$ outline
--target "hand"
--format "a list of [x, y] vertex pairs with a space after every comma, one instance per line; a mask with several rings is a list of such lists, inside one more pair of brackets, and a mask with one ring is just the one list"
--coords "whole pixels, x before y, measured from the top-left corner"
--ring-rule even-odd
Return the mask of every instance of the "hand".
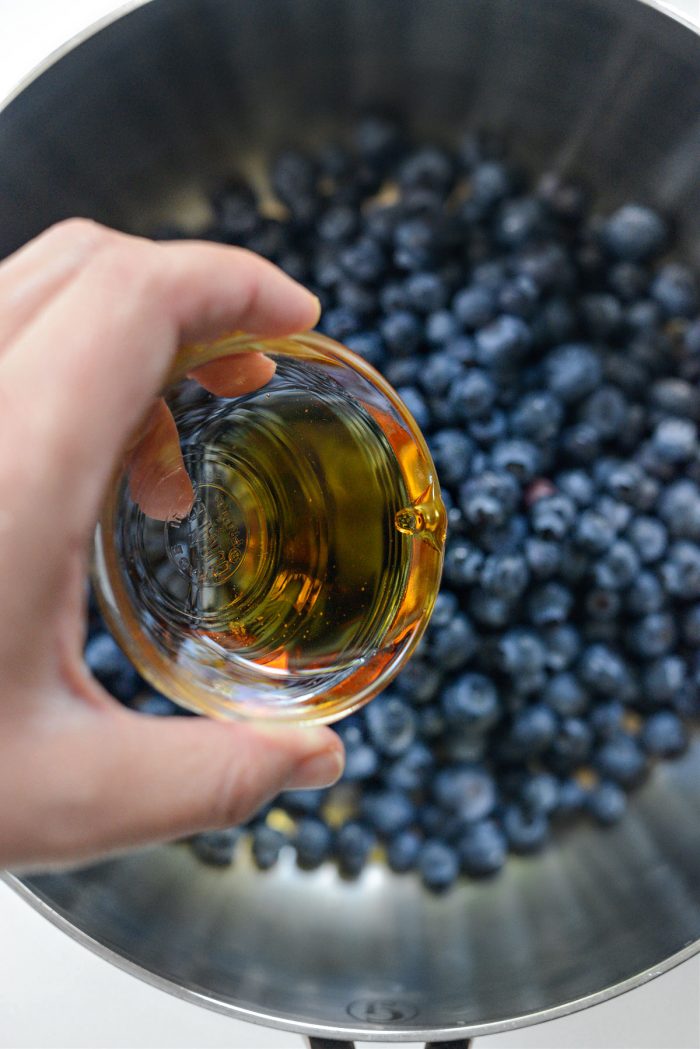
[[[85, 581], [92, 535], [104, 490], [119, 455], [158, 393], [176, 349], [184, 342], [213, 339], [234, 328], [269, 337], [311, 327], [318, 317], [318, 301], [270, 264], [243, 250], [196, 243], [158, 244], [114, 232], [84, 220], [70, 220], [47, 231], [0, 265], [0, 576], [3, 598], [0, 608], [0, 866], [24, 867], [85, 860], [105, 852], [241, 822], [282, 789], [323, 786], [335, 781], [342, 770], [342, 747], [335, 733], [323, 728], [278, 729], [189, 718], [152, 718], [124, 709], [99, 686], [83, 664]], [[147, 468], [149, 456], [141, 447], [141, 464]]]

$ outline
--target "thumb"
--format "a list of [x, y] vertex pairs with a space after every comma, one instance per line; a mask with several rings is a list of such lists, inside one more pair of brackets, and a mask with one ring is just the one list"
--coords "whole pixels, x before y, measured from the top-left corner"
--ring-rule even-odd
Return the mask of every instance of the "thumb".
[[[330, 786], [343, 773], [343, 747], [337, 735], [327, 727], [283, 728], [175, 717], [152, 717], [125, 710], [103, 710], [93, 713], [72, 740], [63, 738], [63, 755], [53, 754], [53, 767], [62, 771], [53, 791], [44, 790], [41, 801], [52, 808], [39, 823], [57, 829], [58, 840], [38, 842], [30, 861], [42, 862], [42, 846], [53, 862], [83, 860], [107, 852], [150, 842], [177, 838], [202, 830], [242, 823], [282, 790]], [[71, 768], [75, 782], [71, 790]]]

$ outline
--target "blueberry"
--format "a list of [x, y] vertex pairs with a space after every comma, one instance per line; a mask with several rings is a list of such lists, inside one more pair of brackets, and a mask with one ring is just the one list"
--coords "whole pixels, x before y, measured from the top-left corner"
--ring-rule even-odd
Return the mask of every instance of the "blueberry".
[[323, 332], [331, 338], [343, 342], [347, 337], [360, 331], [362, 326], [362, 321], [356, 312], [345, 307], [340, 306], [324, 312], [320, 322], [320, 326]]
[[535, 198], [526, 196], [505, 201], [499, 209], [494, 222], [494, 235], [496, 242], [507, 249], [518, 248], [532, 239], [541, 236], [546, 230], [546, 212], [541, 202]]
[[595, 493], [593, 480], [587, 472], [580, 470], [570, 470], [557, 474], [556, 483], [559, 490], [570, 497], [579, 507], [584, 508], [590, 506]]
[[669, 711], [660, 711], [651, 715], [646, 721], [641, 731], [640, 738], [641, 746], [648, 755], [656, 757], [674, 757], [684, 752], [688, 745], [688, 732], [677, 714]]
[[287, 150], [279, 155], [272, 164], [271, 171], [271, 181], [273, 190], [280, 200], [290, 206], [294, 206], [299, 200], [303, 200], [314, 193], [316, 181], [316, 170], [312, 159], [299, 151], [293, 150]]
[[421, 738], [425, 740], [435, 740], [441, 736], [445, 730], [446, 724], [444, 716], [440, 707], [436, 704], [429, 704], [420, 708], [416, 713], [418, 732]]
[[499, 720], [501, 713], [500, 699], [496, 687], [490, 679], [481, 673], [463, 673], [444, 691], [442, 703], [446, 721], [450, 727], [467, 727], [475, 733], [485, 732]]
[[531, 758], [544, 752], [552, 743], [557, 733], [558, 719], [551, 709], [543, 704], [535, 703], [516, 712], [505, 738], [506, 753], [514, 758]]
[[533, 441], [538, 444], [544, 443], [558, 434], [563, 418], [563, 409], [560, 401], [553, 395], [545, 391], [535, 391], [524, 396], [512, 413], [511, 422], [513, 430], [517, 435]]
[[342, 778], [344, 782], [358, 782], [372, 778], [378, 772], [380, 763], [378, 754], [372, 746], [363, 743], [351, 748], [346, 749], [346, 758], [344, 772]]
[[585, 602], [585, 609], [590, 619], [598, 623], [607, 623], [617, 620], [622, 604], [620, 593], [616, 590], [599, 586], [587, 592]]
[[677, 317], [692, 318], [697, 314], [700, 303], [696, 278], [692, 271], [685, 266], [675, 263], [668, 263], [658, 271], [652, 282], [651, 289], [651, 297], [661, 308], [667, 317]]
[[580, 416], [581, 420], [590, 426], [600, 438], [607, 440], [616, 437], [624, 426], [627, 419], [628, 403], [623, 393], [615, 385], [603, 385], [588, 396], [581, 406]]
[[468, 481], [460, 487], [460, 505], [469, 523], [478, 528], [490, 528], [503, 525], [508, 515], [516, 509], [520, 498], [520, 488], [512, 475], [504, 471], [486, 470]]
[[700, 401], [696, 387], [691, 383], [680, 378], [673, 377], [657, 379], [652, 385], [650, 392], [650, 401], [653, 406], [673, 416], [697, 419], [700, 414]]
[[[395, 684], [398, 691], [410, 702], [414, 704], [421, 704], [433, 701], [439, 692], [442, 680], [442, 674], [438, 667], [417, 658], [413, 658], [397, 678]], [[438, 596], [431, 621], [431, 628], [435, 628], [440, 621], [440, 608], [442, 603], [440, 599], [453, 598], [454, 595], [444, 591]], [[442, 622], [441, 626], [448, 625]]]
[[608, 646], [601, 644], [593, 644], [584, 650], [578, 666], [578, 673], [585, 686], [598, 693], [605, 695], [611, 695], [617, 693], [626, 686], [629, 676], [629, 671], [622, 657]]
[[363, 794], [360, 803], [360, 815], [373, 830], [383, 837], [389, 837], [398, 832], [405, 829], [415, 820], [415, 807], [407, 795], [399, 790], [386, 790]]
[[242, 833], [241, 828], [226, 828], [218, 830], [201, 832], [192, 836], [189, 840], [190, 845], [198, 860], [208, 865], [221, 867], [228, 866], [233, 862], [235, 850]]
[[492, 449], [492, 461], [495, 468], [509, 472], [521, 483], [532, 480], [537, 473], [540, 465], [540, 454], [535, 444], [521, 438], [516, 438], [497, 442]]
[[659, 515], [666, 525], [671, 535], [683, 538], [700, 539], [700, 488], [692, 481], [683, 479], [675, 482], [666, 487], [659, 497], [658, 510]]
[[469, 826], [458, 841], [457, 850], [462, 871], [472, 877], [483, 877], [494, 874], [502, 868], [507, 858], [508, 845], [504, 834], [494, 820], [484, 820]]
[[385, 359], [385, 351], [383, 342], [378, 333], [370, 331], [355, 333], [345, 338], [345, 346], [359, 355], [374, 367], [381, 368]]
[[538, 586], [531, 591], [528, 601], [528, 615], [531, 622], [536, 626], [547, 626], [565, 622], [572, 608], [574, 599], [570, 590], [562, 584], [552, 581]]
[[539, 772], [534, 774], [526, 776], [521, 783], [519, 791], [520, 802], [528, 812], [549, 815], [556, 810], [558, 806], [560, 789], [559, 780], [549, 772]]
[[619, 208], [605, 223], [602, 230], [602, 241], [608, 251], [619, 259], [632, 262], [644, 261], [657, 254], [662, 250], [667, 240], [668, 230], [665, 222], [656, 211], [639, 204], [626, 204]]
[[[600, 496], [595, 505], [595, 509], [608, 521], [615, 532], [620, 534], [629, 524], [633, 515], [632, 507], [626, 503], [607, 495]], [[627, 551], [625, 555], [620, 552], [620, 558], [629, 560], [630, 556], [636, 560], [636, 553]], [[615, 541], [605, 556], [609, 557], [617, 547], [618, 543]], [[612, 476], [618, 476], [617, 472]]]
[[696, 424], [690, 420], [682, 418], [664, 418], [657, 426], [652, 437], [652, 445], [657, 455], [667, 463], [678, 464], [688, 461], [698, 450], [698, 437]]
[[625, 707], [619, 700], [611, 699], [600, 701], [593, 706], [589, 714], [589, 721], [597, 736], [602, 739], [618, 735], [623, 728], [625, 713]]
[[438, 840], [428, 840], [422, 846], [418, 860], [418, 866], [425, 886], [432, 891], [439, 892], [447, 890], [456, 880], [459, 874], [459, 861], [456, 851], [448, 845]]
[[253, 831], [252, 842], [253, 857], [257, 867], [261, 870], [268, 870], [277, 863], [282, 848], [287, 842], [286, 836], [281, 832], [263, 823], [256, 826]]
[[457, 293], [452, 302], [452, 310], [461, 325], [470, 330], [475, 330], [483, 327], [490, 323], [495, 317], [497, 303], [495, 294], [490, 288], [477, 285], [473, 285], [463, 289]]
[[327, 796], [327, 791], [319, 790], [300, 789], [287, 791], [278, 796], [276, 803], [287, 811], [296, 815], [310, 815], [317, 814], [321, 808]]
[[472, 458], [474, 444], [464, 433], [456, 429], [444, 429], [434, 433], [429, 442], [431, 452], [440, 480], [447, 484], [455, 484], [466, 478]]
[[340, 254], [340, 263], [347, 275], [352, 279], [364, 283], [374, 283], [379, 280], [386, 266], [384, 253], [380, 245], [372, 238], [365, 236], [343, 249]]
[[587, 691], [576, 676], [572, 673], [563, 671], [555, 674], [550, 677], [542, 693], [542, 701], [560, 716], [565, 717], [581, 715], [587, 708], [589, 703], [589, 696]]
[[603, 777], [625, 787], [632, 787], [640, 782], [646, 770], [646, 761], [643, 753], [635, 739], [623, 731], [602, 742], [594, 754], [594, 764], [596, 768]]
[[383, 779], [387, 787], [392, 790], [412, 792], [425, 789], [432, 775], [435, 762], [432, 752], [422, 741], [415, 741], [402, 756], [394, 760], [389, 766], [384, 768]]
[[449, 356], [447, 352], [434, 352], [422, 362], [421, 370], [418, 378], [423, 389], [428, 396], [441, 396], [447, 393], [450, 388], [463, 374], [463, 368], [460, 362]]
[[390, 314], [397, 310], [402, 310], [407, 307], [405, 283], [397, 281], [387, 281], [379, 290], [379, 300], [381, 308], [385, 314]]
[[524, 557], [520, 554], [494, 554], [486, 558], [481, 574], [481, 585], [487, 593], [509, 601], [515, 600], [523, 593], [528, 582], [528, 568]]
[[403, 143], [403, 132], [398, 122], [389, 116], [379, 113], [368, 113], [358, 120], [353, 130], [352, 140], [359, 155], [365, 160], [373, 164], [384, 164], [388, 161], [394, 160], [401, 151]]
[[694, 648], [700, 647], [700, 604], [696, 604], [688, 608], [683, 617], [682, 630], [683, 638], [687, 644]]
[[519, 274], [502, 285], [498, 293], [498, 312], [519, 316], [530, 321], [535, 313], [539, 297], [539, 290], [538, 286], [532, 277], [526, 274]]
[[433, 223], [422, 217], [416, 217], [403, 220], [397, 224], [394, 230], [394, 263], [398, 268], [412, 271], [430, 268], [434, 261], [436, 242], [436, 234]]
[[417, 316], [409, 310], [397, 310], [387, 314], [380, 324], [380, 332], [385, 344], [390, 351], [400, 356], [407, 356], [415, 352], [420, 344], [422, 337], [422, 326]]
[[545, 664], [546, 654], [545, 647], [540, 637], [534, 631], [522, 628], [516, 628], [503, 633], [498, 640], [496, 646], [496, 656], [499, 668], [515, 678], [535, 673], [541, 670]]
[[430, 643], [430, 653], [432, 661], [443, 670], [456, 670], [466, 665], [475, 653], [477, 649], [477, 637], [471, 622], [464, 613], [457, 613], [447, 625], [431, 632]]
[[446, 809], [458, 813], [465, 822], [473, 822], [483, 818], [492, 812], [496, 804], [496, 788], [492, 776], [483, 768], [478, 765], [459, 764], [457, 765], [444, 767], [437, 772], [433, 780], [433, 792], [437, 803]]
[[609, 549], [615, 538], [615, 530], [608, 520], [600, 513], [594, 510], [585, 510], [580, 516], [576, 525], [575, 533], [576, 541], [582, 549], [595, 553], [601, 553]]
[[455, 165], [453, 159], [446, 151], [434, 146], [428, 146], [416, 150], [408, 155], [399, 167], [398, 172], [399, 184], [404, 187], [413, 187], [417, 186], [426, 187], [445, 194], [452, 185], [455, 175]]
[[441, 348], [441, 352], [461, 365], [466, 364], [474, 364], [476, 357], [476, 349], [474, 340], [470, 336], [464, 335], [460, 335], [455, 338], [451, 339]]
[[604, 826], [608, 826], [618, 822], [624, 814], [627, 806], [627, 800], [625, 792], [614, 782], [603, 782], [594, 788], [587, 797], [587, 805], [588, 809], [597, 822]]
[[426, 326], [425, 328], [427, 341], [435, 345], [443, 345], [448, 343], [459, 335], [459, 327], [456, 319], [450, 310], [443, 309], [430, 313], [426, 320]]
[[700, 545], [683, 539], [672, 544], [667, 557], [660, 567], [660, 572], [663, 585], [667, 593], [685, 599], [695, 599], [700, 598]]
[[567, 773], [577, 768], [585, 762], [589, 755], [593, 742], [593, 733], [589, 724], [581, 718], [572, 717], [562, 719], [555, 739], [547, 755], [548, 762], [552, 768], [561, 773]]
[[414, 869], [417, 863], [422, 844], [421, 836], [415, 830], [404, 830], [392, 837], [387, 846], [387, 861], [390, 868], [397, 873], [404, 873]]
[[664, 524], [655, 517], [641, 515], [634, 518], [629, 525], [628, 532], [629, 538], [636, 550], [640, 560], [644, 564], [651, 564], [658, 561], [665, 553], [668, 540], [668, 534]]
[[419, 357], [414, 356], [407, 357], [396, 357], [388, 361], [384, 366], [382, 370], [385, 377], [395, 388], [414, 384], [418, 380], [421, 370]]
[[324, 821], [314, 818], [306, 818], [298, 821], [294, 838], [298, 864], [305, 869], [313, 869], [318, 867], [330, 856], [333, 838], [331, 830]]
[[438, 274], [433, 272], [414, 272], [405, 281], [405, 302], [408, 307], [419, 312], [428, 314], [441, 310], [447, 303], [447, 289], [444, 282]]
[[500, 411], [492, 409], [488, 414], [470, 420], [468, 424], [468, 430], [471, 437], [482, 447], [489, 447], [505, 435], [507, 427], [506, 415]]
[[487, 593], [480, 589], [476, 589], [469, 596], [469, 610], [472, 616], [478, 623], [491, 628], [504, 627], [513, 620], [513, 609], [511, 603], [503, 599]]
[[408, 705], [397, 697], [384, 693], [367, 706], [364, 712], [365, 722], [370, 740], [381, 753], [389, 757], [395, 757], [405, 753], [414, 741], [416, 729], [414, 713]]
[[157, 693], [153, 693], [142, 698], [137, 705], [137, 709], [139, 713], [155, 716], [171, 716], [179, 714], [181, 710], [173, 701]]
[[421, 430], [425, 430], [429, 427], [430, 421], [430, 413], [427, 405], [423, 397], [415, 387], [411, 386], [401, 386], [397, 388], [397, 392], [408, 410]]
[[608, 293], [597, 292], [586, 295], [581, 298], [579, 306], [582, 325], [587, 335], [597, 341], [613, 338], [616, 332], [620, 328], [624, 316], [622, 306], [618, 298]]
[[591, 346], [578, 343], [570, 343], [558, 347], [550, 352], [545, 359], [544, 364], [548, 387], [552, 393], [566, 403], [578, 401], [594, 391], [602, 380], [602, 364], [599, 356]]
[[479, 579], [485, 556], [470, 542], [464, 539], [459, 539], [448, 544], [446, 551], [443, 572], [445, 580], [449, 584], [458, 588], [470, 587]]
[[540, 813], [527, 812], [518, 805], [508, 805], [504, 811], [503, 816], [503, 827], [509, 846], [513, 851], [525, 854], [535, 852], [542, 848], [546, 842], [549, 834], [549, 823], [547, 817]]
[[[358, 283], [343, 279], [336, 286], [336, 292], [338, 305], [349, 309], [356, 314], [364, 318], [366, 322], [377, 310], [377, 298], [375, 292], [369, 288]], [[301, 281], [304, 277], [291, 273], [294, 278]], [[280, 265], [289, 273], [289, 269], [281, 261]]]
[[476, 335], [476, 358], [478, 363], [487, 368], [496, 369], [518, 364], [530, 347], [532, 339], [530, 328], [522, 318], [504, 314], [480, 329]]
[[356, 877], [361, 873], [375, 844], [375, 836], [368, 827], [358, 821], [348, 821], [340, 827], [337, 833], [335, 845], [335, 852], [341, 872], [347, 876]]
[[685, 662], [680, 656], [668, 655], [657, 659], [650, 663], [644, 670], [642, 679], [643, 697], [646, 706], [653, 706], [672, 702], [676, 693], [684, 687], [687, 673]]
[[575, 779], [569, 777], [560, 780], [557, 813], [563, 815], [569, 816], [578, 812], [585, 806], [587, 799], [587, 793]]
[[589, 464], [595, 461], [601, 450], [601, 442], [599, 434], [589, 423], [583, 422], [571, 426], [564, 430], [561, 439], [561, 446], [566, 455], [577, 464]]
[[486, 160], [477, 165], [472, 172], [471, 179], [471, 190], [473, 199], [484, 208], [490, 207], [507, 196], [511, 192], [513, 184], [512, 174], [505, 165], [495, 160]]
[[642, 618], [628, 630], [626, 640], [631, 651], [642, 658], [651, 659], [666, 654], [674, 646], [676, 639], [676, 630], [673, 618], [666, 612], [657, 612], [646, 615]]
[[139, 675], [112, 637], [106, 633], [96, 633], [87, 643], [84, 653], [84, 659], [88, 668], [101, 685], [112, 695], [123, 703], [127, 703], [133, 700], [139, 688]]
[[317, 225], [317, 232], [321, 240], [336, 244], [348, 241], [353, 237], [357, 230], [357, 215], [355, 210], [347, 205], [341, 204], [330, 207], [319, 219]]
[[618, 590], [627, 588], [636, 578], [640, 568], [640, 559], [633, 545], [625, 540], [619, 539], [612, 544], [606, 554], [598, 560], [594, 568], [593, 576], [598, 586], [610, 590]]
[[660, 611], [665, 603], [665, 594], [658, 578], [652, 571], [641, 571], [630, 586], [625, 595], [625, 605], [629, 612], [637, 616], [641, 616]]
[[555, 541], [545, 540], [535, 536], [527, 538], [525, 546], [525, 557], [532, 576], [536, 578], [548, 578], [556, 573], [561, 565], [562, 557], [562, 546]]

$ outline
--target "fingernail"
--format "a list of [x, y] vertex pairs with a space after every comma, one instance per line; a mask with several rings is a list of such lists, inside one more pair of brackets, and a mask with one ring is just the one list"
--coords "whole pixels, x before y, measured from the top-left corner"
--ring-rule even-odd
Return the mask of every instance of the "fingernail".
[[319, 320], [321, 316], [322, 310], [322, 305], [318, 297], [310, 293], [311, 297], [314, 301], [316, 310], [316, 317], [313, 323], [310, 327], [315, 327]]
[[314, 755], [301, 762], [297, 767], [288, 784], [289, 789], [309, 789], [327, 787], [337, 782], [342, 774], [344, 766], [344, 760], [342, 752], [337, 747]]

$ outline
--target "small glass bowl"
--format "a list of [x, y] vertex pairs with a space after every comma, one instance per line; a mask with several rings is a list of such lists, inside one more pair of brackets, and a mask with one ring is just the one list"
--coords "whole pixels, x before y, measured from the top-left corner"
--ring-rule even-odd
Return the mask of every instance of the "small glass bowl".
[[[96, 531], [93, 574], [95, 588], [110, 630], [143, 676], [157, 690], [191, 710], [211, 716], [327, 724], [350, 713], [379, 693], [406, 663], [427, 625], [440, 584], [446, 519], [435, 469], [420, 429], [396, 393], [376, 370], [355, 354], [321, 334], [310, 333], [267, 341], [239, 334], [205, 346], [185, 347], [178, 355], [162, 395], [177, 425], [183, 464], [193, 485], [192, 510], [148, 516], [135, 501], [126, 455], [113, 477]], [[215, 395], [190, 376], [195, 368], [249, 353], [263, 354], [276, 365], [274, 374], [258, 388], [238, 396]]]

